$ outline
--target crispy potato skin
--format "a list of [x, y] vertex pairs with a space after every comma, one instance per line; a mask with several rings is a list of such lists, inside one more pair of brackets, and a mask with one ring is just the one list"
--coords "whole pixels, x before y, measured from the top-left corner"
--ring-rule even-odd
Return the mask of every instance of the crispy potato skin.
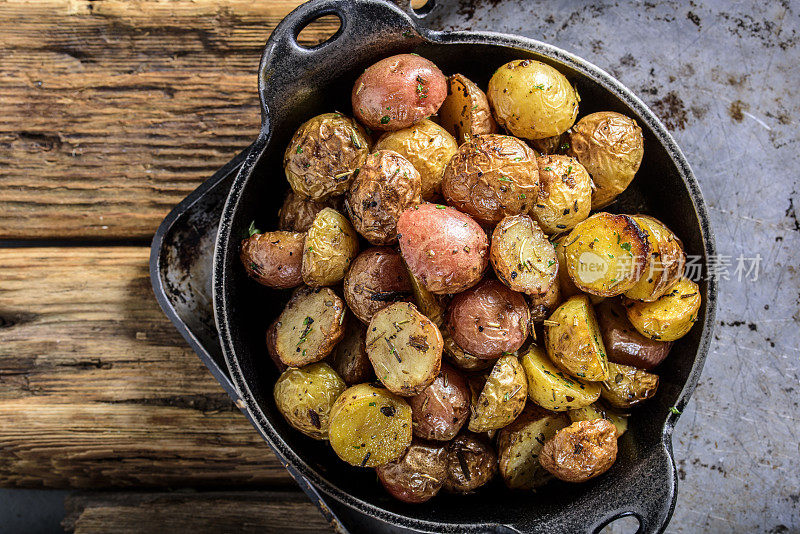
[[681, 240], [673, 233], [659, 220], [646, 215], [633, 215], [632, 217], [646, 233], [650, 251], [642, 276], [635, 286], [625, 292], [625, 296], [631, 299], [649, 302], [655, 301], [663, 295], [678, 282], [684, 271], [685, 257]]
[[344, 278], [344, 296], [348, 305], [353, 312], [363, 323], [368, 324], [374, 314], [394, 302], [412, 301], [411, 282], [404, 264], [400, 255], [394, 248], [386, 247], [373, 247], [363, 251], [355, 260]]
[[530, 313], [523, 295], [509, 289], [500, 282], [493, 280], [485, 280], [478, 285], [455, 296], [449, 306], [447, 318], [448, 330], [456, 343], [466, 351], [479, 358], [494, 359], [506, 352], [513, 352], [520, 348], [528, 336]]
[[490, 374], [478, 395], [472, 395], [471, 416], [468, 427], [471, 432], [484, 432], [502, 428], [513, 422], [522, 411], [525, 406], [527, 397], [527, 382], [525, 372], [516, 356], [503, 356], [497, 360]]
[[397, 221], [403, 211], [421, 202], [421, 180], [418, 172], [409, 161], [396, 152], [388, 150], [381, 150], [368, 156], [354, 179], [349, 191], [346, 203], [354, 228], [373, 245], [391, 244], [397, 240]]
[[481, 371], [490, 367], [494, 364], [494, 360], [479, 358], [466, 352], [453, 340], [446, 328], [443, 333], [444, 347], [444, 354], [449, 361], [457, 368], [463, 371], [468, 372]]
[[267, 329], [265, 338], [268, 353], [273, 362], [280, 372], [284, 371], [289, 367], [282, 362], [278, 354], [276, 345], [277, 327], [278, 319], [275, 319]]
[[295, 287], [302, 284], [302, 256], [305, 234], [281, 231], [276, 231], [259, 234], [255, 234], [242, 241], [240, 258], [248, 275], [259, 283], [266, 286], [279, 289], [285, 289]]
[[537, 158], [540, 182], [539, 193], [536, 202], [531, 208], [530, 213], [544, 231], [550, 235], [570, 230], [577, 224], [588, 217], [591, 209], [591, 179], [587, 171], [576, 159], [562, 155], [546, 155]]
[[539, 187], [539, 174], [534, 152], [522, 141], [513, 137], [496, 134], [488, 134], [475, 137], [461, 145], [446, 167], [442, 184], [442, 192], [448, 204], [473, 217], [481, 224], [495, 225], [506, 216], [526, 213], [537, 198]]
[[566, 78], [554, 68], [541, 62], [528, 59], [512, 61], [500, 67], [491, 78], [488, 86], [487, 97], [493, 109], [495, 118], [498, 124], [506, 128], [512, 135], [527, 139], [539, 139], [558, 135], [564, 132], [572, 126], [577, 116], [579, 98], [577, 92]]
[[329, 427], [329, 416], [331, 408], [338, 397], [346, 388], [345, 384], [332, 368], [323, 361], [305, 366], [301, 369], [291, 368], [283, 372], [274, 386], [274, 398], [278, 409], [290, 425], [304, 434], [315, 439], [322, 440], [327, 439]]
[[528, 298], [532, 323], [540, 323], [552, 314], [562, 301], [561, 289], [557, 279], [547, 291], [544, 295], [538, 296], [532, 296]]
[[411, 271], [429, 291], [435, 294], [448, 294], [460, 292], [473, 286], [481, 279], [489, 260], [489, 240], [483, 229], [469, 216], [450, 207], [431, 204], [423, 204], [402, 212], [398, 224], [399, 242], [402, 256]]
[[622, 414], [599, 403], [594, 403], [588, 406], [574, 410], [567, 411], [567, 414], [572, 422], [583, 421], [589, 421], [597, 419], [605, 419], [611, 422], [615, 427], [617, 438], [621, 437], [627, 430], [628, 425], [627, 420], [627, 416]]
[[483, 436], [466, 433], [458, 436], [450, 442], [447, 448], [448, 458], [448, 476], [444, 483], [444, 488], [448, 491], [454, 493], [469, 493], [488, 483], [495, 475], [497, 471], [497, 455], [489, 442]]
[[644, 143], [642, 131], [636, 121], [619, 113], [606, 111], [589, 114], [583, 118], [571, 129], [568, 154], [576, 158], [584, 166], [591, 176], [596, 187], [592, 196], [592, 210], [596, 210], [608, 205], [621, 193], [626, 189], [633, 179], [640, 166], [644, 151]]
[[548, 320], [554, 323], [545, 327], [545, 343], [549, 357], [560, 369], [573, 376], [586, 381], [603, 381], [609, 378], [607, 355], [592, 306], [586, 295], [573, 296], [555, 310]]
[[610, 378], [602, 385], [601, 396], [606, 403], [613, 407], [623, 409], [630, 408], [655, 395], [659, 380], [658, 375], [633, 367], [609, 362]]
[[345, 321], [346, 328], [343, 339], [338, 343], [329, 357], [329, 364], [345, 382], [349, 386], [370, 381], [374, 378], [373, 368], [366, 353], [365, 343], [366, 335], [366, 326], [354, 317], [350, 316]]
[[536, 404], [550, 411], [565, 411], [580, 408], [596, 401], [600, 395], [600, 386], [595, 383], [582, 383], [556, 368], [543, 349], [532, 344], [527, 351], [522, 355], [521, 360], [528, 382], [528, 397]]
[[449, 441], [455, 437], [469, 417], [470, 411], [470, 391], [466, 381], [460, 373], [448, 365], [443, 364], [439, 374], [433, 382], [419, 394], [408, 399], [412, 411], [413, 429], [414, 435], [424, 439], [440, 441]]
[[492, 232], [490, 251], [490, 260], [499, 279], [512, 290], [532, 295], [544, 295], [557, 280], [558, 264], [555, 249], [537, 224], [526, 214], [504, 217]]
[[385, 389], [372, 386], [368, 384], [359, 384], [346, 389], [337, 399], [330, 411], [329, 441], [335, 453], [344, 461], [352, 465], [363, 467], [376, 467], [400, 458], [412, 442], [411, 409], [404, 400]]
[[701, 303], [701, 297], [697, 284], [684, 277], [679, 280], [668, 292], [654, 302], [645, 302], [629, 301], [625, 303], [628, 319], [639, 333], [654, 340], [665, 341], [675, 341], [688, 333], [696, 320]]
[[367, 68], [356, 81], [353, 88], [351, 98], [354, 114], [363, 124], [374, 130], [393, 131], [408, 127], [436, 113], [446, 96], [447, 92], [446, 78], [435, 64], [421, 56], [410, 54], [398, 54], [381, 60]]
[[398, 153], [409, 161], [419, 173], [421, 180], [421, 195], [424, 200], [434, 200], [439, 197], [445, 167], [458, 148], [456, 141], [443, 127], [428, 119], [425, 119], [407, 128], [383, 134], [375, 145], [374, 150], [391, 150]]
[[327, 207], [333, 208], [340, 212], [343, 207], [343, 201], [342, 197], [328, 197], [326, 200], [316, 201], [290, 191], [287, 195], [279, 212], [279, 230], [295, 232], [307, 232], [313, 223], [318, 213]]
[[616, 300], [606, 300], [595, 307], [597, 319], [604, 345], [610, 362], [633, 366], [647, 370], [651, 369], [660, 364], [667, 356], [672, 346], [672, 342], [656, 341], [642, 335], [636, 330], [627, 318], [625, 308]]
[[358, 253], [358, 236], [347, 218], [337, 211], [331, 208], [325, 208], [317, 214], [311, 227], [306, 234], [303, 251], [302, 270], [303, 282], [312, 287], [317, 287], [337, 284], [342, 281], [351, 263]]
[[635, 286], [643, 274], [650, 250], [646, 234], [636, 221], [627, 215], [616, 215], [604, 212], [599, 212], [577, 224], [564, 243], [564, 254], [567, 271], [576, 287], [584, 292], [603, 297], [608, 297], [621, 294]]
[[377, 476], [388, 493], [400, 501], [414, 504], [428, 501], [439, 492], [447, 476], [447, 452], [444, 444], [430, 443], [418, 440], [414, 440], [402, 458], [376, 468]]
[[616, 459], [617, 451], [616, 429], [610, 421], [603, 419], [596, 419], [589, 421], [578, 421], [557, 432], [555, 436], [546, 442], [539, 459], [542, 466], [560, 480], [577, 483], [584, 482], [605, 472], [611, 467]]
[[346, 193], [352, 178], [352, 174], [363, 162], [369, 151], [369, 146], [366, 133], [362, 127], [352, 119], [338, 113], [326, 113], [312, 118], [306, 122], [296, 131], [285, 152], [283, 161], [286, 177], [294, 192], [314, 200], [320, 200], [332, 196]]
[[461, 74], [455, 74], [447, 78], [447, 95], [439, 110], [439, 120], [442, 125], [456, 140], [460, 144], [476, 136], [495, 133], [499, 130], [492, 115], [491, 108], [484, 92], [473, 82]]

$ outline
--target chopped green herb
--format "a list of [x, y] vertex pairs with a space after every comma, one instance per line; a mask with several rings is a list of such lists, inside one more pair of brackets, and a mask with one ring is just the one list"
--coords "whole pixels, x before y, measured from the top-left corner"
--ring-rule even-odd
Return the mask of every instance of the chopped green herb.
[[248, 233], [250, 237], [251, 237], [256, 234], [260, 234], [261, 232], [260, 230], [255, 227], [255, 223], [256, 222], [252, 221], [251, 222], [248, 229]]
[[353, 144], [357, 149], [361, 149], [362, 147], [361, 143], [358, 140], [355, 134], [353, 133], [352, 132], [350, 137]]
[[669, 409], [672, 414], [678, 415], [682, 414], [682, 412], [674, 406], [673, 406], [669, 408]]
[[384, 116], [380, 119], [380, 123], [382, 124], [386, 124], [390, 122], [390, 117], [388, 116]]
[[547, 166], [542, 170], [547, 171], [552, 171], [552, 168], [548, 166]]
[[298, 146], [296, 150], [296, 154], [299, 154], [303, 152], [303, 151], [302, 147]]
[[436, 204], [435, 207], [437, 209], [446, 209], [446, 206], [438, 204]]
[[498, 178], [499, 181], [510, 182], [512, 182], [512, 180], [505, 176], [500, 176], [502, 177]]
[[629, 242], [625, 242], [620, 244], [620, 247], [625, 250], [629, 252], [631, 251], [631, 245]]
[[526, 199], [526, 195], [527, 194], [523, 193], [521, 194], [520, 194], [519, 198], [522, 199]]

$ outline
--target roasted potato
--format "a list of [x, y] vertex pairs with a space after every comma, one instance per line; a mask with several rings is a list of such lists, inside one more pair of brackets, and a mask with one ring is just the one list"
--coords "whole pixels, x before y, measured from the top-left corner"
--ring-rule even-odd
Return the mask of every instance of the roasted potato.
[[457, 294], [452, 300], [447, 313], [447, 328], [454, 341], [467, 352], [479, 358], [495, 359], [506, 353], [514, 352], [519, 349], [528, 337], [530, 318], [529, 308], [522, 294], [512, 291], [498, 281], [492, 280], [485, 280], [475, 287]]
[[394, 131], [408, 127], [436, 113], [446, 96], [447, 92], [446, 78], [434, 63], [415, 54], [397, 54], [383, 59], [367, 68], [356, 81], [353, 88], [351, 98], [354, 113], [359, 120], [368, 127], [374, 130]]
[[286, 370], [288, 366], [282, 362], [277, 352], [276, 344], [276, 340], [278, 319], [275, 319], [267, 329], [265, 338], [268, 354], [279, 371], [282, 372]]
[[567, 231], [588, 217], [591, 207], [591, 179], [585, 168], [576, 159], [562, 155], [545, 155], [537, 158], [540, 182], [539, 193], [535, 204], [531, 207], [530, 214], [547, 234], [554, 234]]
[[332, 208], [325, 208], [318, 213], [306, 235], [303, 251], [302, 266], [302, 279], [308, 286], [315, 287], [334, 285], [342, 281], [352, 262], [358, 253], [358, 236], [347, 218]]
[[646, 235], [640, 225], [628, 215], [618, 215], [602, 212], [593, 215], [575, 226], [564, 245], [564, 252], [567, 271], [577, 288], [587, 293], [599, 296], [606, 297], [618, 295], [634, 287], [642, 276], [650, 250]]
[[449, 333], [443, 333], [444, 345], [444, 354], [451, 363], [460, 370], [468, 372], [479, 371], [489, 368], [494, 364], [494, 360], [479, 358], [464, 351], [452, 338]]
[[462, 144], [445, 169], [442, 185], [442, 192], [448, 204], [473, 217], [481, 224], [494, 225], [506, 216], [526, 213], [536, 201], [539, 189], [539, 175], [534, 152], [522, 141], [513, 137], [496, 134], [488, 134], [475, 137]]
[[439, 110], [439, 120], [443, 127], [454, 136], [459, 145], [478, 135], [496, 133], [498, 129], [485, 94], [475, 83], [460, 74], [455, 74], [447, 78], [447, 95]]
[[421, 195], [423, 200], [434, 200], [439, 197], [444, 170], [451, 157], [456, 153], [458, 146], [455, 140], [443, 127], [428, 119], [425, 119], [405, 129], [385, 133], [380, 137], [373, 150], [391, 150], [398, 153], [409, 161], [419, 173], [421, 180]]
[[556, 368], [543, 349], [535, 345], [531, 345], [521, 358], [521, 362], [525, 371], [528, 383], [528, 396], [535, 404], [552, 411], [563, 411], [575, 409], [588, 405], [596, 401], [600, 395], [600, 385], [596, 383], [583, 383], [575, 379]]
[[491, 445], [486, 438], [475, 434], [460, 434], [448, 444], [448, 476], [444, 483], [444, 487], [447, 491], [455, 493], [469, 493], [488, 483], [495, 475], [497, 471], [497, 456]]
[[413, 431], [414, 435], [424, 439], [443, 441], [448, 441], [454, 438], [467, 420], [470, 414], [470, 390], [464, 377], [457, 371], [448, 365], [443, 364], [439, 374], [434, 381], [419, 394], [407, 399], [412, 409]]
[[639, 168], [642, 160], [644, 147], [642, 130], [634, 120], [616, 112], [598, 112], [587, 115], [577, 122], [570, 132], [568, 154], [576, 158], [584, 166], [591, 176], [595, 187], [592, 196], [592, 210], [603, 208], [609, 204], [629, 186]]
[[549, 317], [562, 301], [560, 285], [557, 279], [547, 291], [544, 295], [538, 296], [533, 296], [529, 297], [529, 305], [532, 323], [540, 323]]
[[512, 135], [527, 139], [539, 139], [558, 135], [564, 132], [573, 125], [577, 116], [579, 97], [577, 92], [564, 75], [554, 68], [538, 61], [525, 59], [508, 62], [496, 70], [488, 85], [487, 96], [498, 124], [506, 128]]
[[615, 427], [617, 438], [621, 437], [627, 430], [628, 425], [627, 420], [627, 415], [621, 413], [597, 403], [592, 403], [594, 404], [574, 410], [569, 410], [567, 414], [572, 422], [583, 421], [589, 421], [597, 419], [605, 419], [610, 421]]
[[545, 323], [545, 343], [548, 355], [558, 368], [573, 376], [586, 381], [603, 381], [608, 379], [609, 375], [607, 355], [592, 306], [586, 295], [573, 296], [558, 307]]
[[630, 408], [655, 395], [659, 380], [657, 375], [634, 367], [613, 363], [609, 363], [610, 378], [602, 384], [601, 396], [604, 401], [613, 407], [624, 409]]
[[315, 439], [322, 440], [327, 439], [329, 427], [329, 415], [334, 402], [345, 389], [345, 383], [327, 363], [319, 362], [300, 368], [289, 368], [281, 374], [274, 387], [274, 397], [278, 409], [290, 425], [304, 434]]
[[605, 472], [611, 467], [616, 459], [617, 451], [616, 427], [609, 421], [605, 419], [596, 419], [589, 421], [578, 421], [565, 428], [558, 431], [554, 437], [546, 441], [539, 457], [541, 465], [558, 479], [568, 482], [584, 482]]
[[433, 382], [440, 370], [443, 340], [438, 328], [426, 317], [417, 311], [413, 304], [401, 302], [392, 304], [376, 313], [369, 324], [366, 341], [366, 350], [378, 378], [388, 390], [403, 396], [413, 396], [420, 393]]
[[701, 305], [701, 297], [697, 284], [684, 277], [679, 280], [669, 291], [654, 302], [645, 302], [629, 301], [625, 303], [628, 319], [639, 333], [654, 340], [665, 341], [674, 341], [684, 336], [692, 327], [697, 318], [698, 311]]
[[569, 147], [569, 140], [568, 131], [562, 134], [544, 138], [531, 140], [527, 142], [541, 155], [564, 155]]
[[403, 211], [421, 202], [421, 180], [418, 172], [409, 161], [396, 152], [385, 150], [381, 150], [368, 156], [355, 177], [348, 193], [346, 205], [354, 226], [358, 232], [374, 245], [391, 244], [397, 240], [397, 220]]
[[392, 496], [401, 501], [409, 503], [420, 503], [428, 501], [438, 493], [447, 477], [447, 451], [445, 445], [415, 440], [401, 458], [376, 468], [377, 476], [384, 487]]
[[617, 300], [607, 300], [596, 306], [595, 311], [603, 342], [609, 361], [632, 366], [648, 370], [660, 364], [667, 356], [672, 346], [672, 342], [656, 341], [642, 335], [636, 330], [627, 318], [625, 309]]
[[468, 425], [469, 430], [475, 432], [484, 432], [505, 427], [516, 419], [525, 406], [527, 398], [527, 382], [525, 372], [516, 356], [504, 356], [498, 359], [481, 389], [473, 390], [470, 419]]
[[295, 193], [316, 200], [325, 199], [333, 195], [341, 195], [347, 192], [355, 170], [359, 168], [369, 153], [369, 145], [366, 133], [362, 127], [352, 119], [339, 113], [326, 113], [314, 117], [306, 122], [296, 131], [285, 152], [283, 162], [285, 173], [289, 184]]
[[414, 301], [419, 311], [430, 319], [439, 327], [443, 325], [445, 317], [445, 307], [444, 302], [447, 297], [435, 295], [426, 288], [423, 284], [406, 265], [406, 269], [408, 274]]
[[272, 288], [283, 289], [295, 287], [303, 283], [302, 275], [303, 249], [306, 234], [292, 232], [274, 231], [275, 232], [257, 233], [242, 241], [240, 254], [240, 258], [248, 275], [259, 283]]
[[435, 294], [447, 294], [460, 292], [473, 286], [480, 280], [488, 263], [489, 255], [489, 240], [482, 228], [470, 217], [450, 207], [436, 204], [423, 204], [404, 211], [397, 223], [401, 253], [409, 269], [429, 291]]
[[515, 421], [497, 432], [497, 447], [500, 473], [507, 487], [514, 489], [534, 489], [541, 486], [552, 478], [549, 472], [542, 467], [539, 461], [539, 456], [545, 442], [550, 439], [560, 430], [570, 424], [569, 418], [564, 413], [554, 413], [543, 409], [533, 404], [528, 404]]
[[343, 197], [329, 197], [323, 200], [316, 201], [290, 191], [287, 195], [279, 212], [279, 226], [280, 230], [295, 232], [307, 232], [313, 223], [318, 213], [327, 207], [335, 209], [340, 212], [343, 207]]
[[275, 324], [275, 334], [274, 343], [275, 351], [282, 363], [290, 367], [300, 367], [324, 359], [343, 337], [346, 306], [340, 297], [331, 288], [311, 288], [303, 286], [295, 291]]
[[499, 279], [512, 290], [535, 296], [544, 295], [555, 282], [557, 277], [558, 263], [554, 247], [537, 224], [526, 214], [504, 217], [491, 234], [490, 260]]
[[575, 285], [568, 271], [565, 254], [565, 244], [569, 243], [570, 234], [566, 233], [551, 239], [555, 250], [558, 263], [558, 281], [561, 293], [563, 298], [568, 298], [582, 293]]
[[368, 384], [360, 384], [346, 389], [337, 399], [330, 411], [329, 441], [335, 453], [348, 464], [364, 467], [375, 467], [386, 464], [401, 457], [412, 442], [412, 432], [411, 409], [404, 400], [385, 389], [372, 386]]
[[624, 293], [627, 298], [649, 302], [656, 301], [678, 282], [684, 271], [685, 257], [681, 240], [660, 221], [647, 215], [633, 215], [632, 217], [646, 233], [650, 251], [642, 276], [634, 287]]
[[344, 297], [349, 307], [358, 318], [367, 325], [375, 314], [393, 302], [412, 300], [411, 282], [400, 255], [394, 248], [386, 247], [372, 247], [361, 253], [354, 261], [344, 280]]
[[345, 322], [346, 327], [343, 338], [336, 346], [329, 357], [329, 365], [335, 370], [348, 386], [368, 382], [374, 378], [373, 368], [366, 353], [366, 326], [354, 317], [350, 315]]

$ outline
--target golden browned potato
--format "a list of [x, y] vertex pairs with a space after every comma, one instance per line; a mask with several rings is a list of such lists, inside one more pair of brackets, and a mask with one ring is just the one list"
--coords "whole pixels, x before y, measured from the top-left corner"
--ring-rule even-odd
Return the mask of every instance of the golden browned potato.
[[558, 307], [545, 323], [545, 341], [548, 355], [557, 367], [571, 375], [586, 381], [605, 381], [609, 376], [607, 356], [592, 305], [586, 295], [573, 296]]
[[435, 295], [424, 286], [420, 279], [417, 278], [406, 264], [406, 269], [408, 274], [411, 288], [415, 303], [419, 311], [432, 320], [437, 327], [441, 327], [444, 322], [446, 308], [444, 304], [446, 297]]
[[470, 390], [465, 379], [458, 371], [443, 363], [440, 372], [434, 382], [417, 395], [407, 399], [412, 409], [413, 431], [414, 435], [426, 439], [441, 441], [448, 441], [454, 438], [465, 423], [470, 413]]
[[240, 258], [248, 275], [259, 283], [266, 286], [281, 289], [291, 288], [302, 284], [303, 280], [301, 275], [303, 246], [305, 239], [305, 234], [292, 232], [276, 231], [275, 232], [257, 233], [242, 241], [240, 254]]
[[342, 281], [351, 263], [358, 253], [358, 236], [347, 218], [332, 208], [325, 208], [317, 214], [311, 227], [307, 232], [303, 249], [302, 272], [303, 282], [312, 287], [327, 286], [337, 284]]
[[613, 409], [608, 408], [600, 403], [592, 403], [594, 404], [574, 410], [569, 410], [567, 414], [572, 422], [583, 421], [589, 421], [597, 419], [605, 419], [610, 421], [615, 427], [617, 438], [621, 437], [627, 430], [628, 424], [627, 420], [628, 416]]
[[582, 293], [575, 285], [568, 271], [566, 262], [565, 251], [565, 244], [570, 242], [569, 239], [570, 234], [568, 233], [552, 238], [552, 242], [555, 250], [558, 263], [558, 280], [562, 298], [568, 298]]
[[575, 226], [564, 244], [564, 253], [567, 270], [577, 288], [587, 293], [599, 296], [606, 297], [618, 295], [634, 287], [642, 276], [650, 249], [644, 230], [629, 216], [601, 212], [593, 215]]
[[535, 160], [535, 153], [522, 141], [513, 137], [496, 134], [488, 134], [473, 138], [461, 145], [446, 167], [442, 185], [442, 192], [448, 204], [476, 219], [481, 224], [494, 225], [506, 216], [526, 213], [536, 200], [539, 188], [538, 167]]
[[411, 408], [404, 400], [385, 389], [366, 384], [360, 384], [346, 389], [337, 399], [330, 411], [329, 441], [335, 453], [344, 461], [352, 465], [364, 467], [375, 467], [386, 464], [401, 457], [412, 442]]
[[439, 120], [443, 127], [454, 136], [459, 145], [478, 135], [496, 133], [498, 129], [485, 94], [476, 84], [461, 74], [454, 74], [448, 78], [447, 96], [439, 110]]
[[601, 396], [605, 402], [614, 407], [625, 409], [632, 407], [655, 395], [658, 385], [658, 375], [633, 367], [609, 362], [610, 378], [604, 382], [601, 391]]
[[497, 360], [490, 374], [482, 388], [473, 392], [471, 407], [471, 415], [468, 425], [469, 430], [475, 432], [483, 432], [504, 427], [514, 421], [524, 408], [527, 398], [527, 382], [525, 372], [516, 356], [503, 356]]
[[554, 247], [538, 225], [526, 214], [504, 217], [492, 232], [490, 251], [490, 260], [499, 279], [512, 290], [535, 296], [544, 295], [555, 282], [557, 277], [558, 263]]
[[625, 292], [625, 296], [631, 299], [651, 302], [659, 298], [678, 282], [684, 270], [685, 257], [681, 240], [660, 221], [647, 215], [633, 215], [632, 217], [646, 233], [650, 251], [642, 276], [635, 286]]
[[643, 134], [638, 124], [632, 119], [616, 112], [597, 112], [585, 116], [571, 129], [568, 154], [578, 159], [592, 177], [595, 187], [592, 197], [592, 209], [596, 210], [608, 205], [629, 186], [639, 168], [643, 157]]
[[381, 150], [368, 156], [355, 177], [349, 191], [346, 202], [347, 208], [356, 230], [374, 245], [391, 244], [397, 240], [397, 222], [403, 210], [421, 203], [421, 180], [418, 172], [408, 160], [394, 151]]
[[458, 146], [454, 138], [441, 126], [428, 119], [425, 119], [407, 128], [383, 134], [376, 143], [374, 150], [391, 150], [397, 152], [411, 163], [419, 173], [421, 180], [421, 195], [424, 200], [433, 200], [439, 197], [444, 170], [451, 157], [456, 153]]
[[366, 132], [356, 121], [339, 113], [326, 113], [312, 118], [303, 124], [295, 133], [284, 154], [283, 163], [287, 180], [295, 193], [316, 200], [346, 193], [354, 173], [364, 161], [369, 151], [369, 147]]
[[595, 307], [596, 314], [603, 342], [609, 361], [632, 366], [648, 370], [660, 364], [667, 356], [672, 346], [672, 342], [656, 341], [642, 335], [636, 330], [627, 318], [626, 309], [616, 300], [606, 300]]
[[318, 213], [327, 207], [335, 209], [340, 212], [343, 207], [343, 197], [329, 197], [323, 200], [316, 201], [290, 191], [287, 195], [285, 200], [279, 212], [279, 226], [280, 230], [295, 232], [307, 232], [313, 223]]
[[535, 404], [552, 411], [563, 411], [575, 409], [588, 405], [596, 401], [600, 395], [600, 385], [596, 383], [583, 383], [566, 374], [554, 366], [543, 349], [535, 345], [531, 345], [527, 351], [522, 355], [521, 362], [525, 370], [528, 383], [528, 396]]
[[584, 167], [573, 158], [562, 155], [546, 155], [537, 158], [539, 168], [540, 186], [539, 192], [536, 202], [530, 210], [531, 215], [546, 233], [553, 234], [564, 232], [572, 229], [575, 225], [588, 217], [591, 207], [591, 179]]
[[461, 370], [466, 372], [479, 371], [486, 369], [493, 365], [494, 360], [480, 358], [466, 352], [453, 340], [451, 335], [443, 333], [444, 347], [444, 354], [451, 363]]
[[343, 339], [334, 348], [329, 358], [330, 365], [335, 370], [348, 386], [371, 381], [374, 377], [374, 373], [366, 352], [366, 326], [348, 313], [348, 317], [345, 322], [346, 327]]
[[562, 301], [561, 295], [560, 284], [557, 279], [544, 295], [528, 297], [531, 316], [532, 323], [540, 323], [550, 316]]
[[525, 59], [508, 62], [496, 70], [489, 83], [487, 95], [498, 124], [506, 128], [512, 135], [527, 139], [539, 139], [558, 135], [564, 132], [573, 125], [577, 116], [579, 97], [577, 92], [564, 75], [554, 68], [538, 61]]
[[508, 487], [514, 489], [536, 489], [551, 479], [551, 474], [540, 465], [539, 456], [545, 442], [550, 439], [560, 430], [570, 424], [569, 418], [564, 413], [554, 413], [543, 409], [533, 404], [528, 404], [516, 420], [497, 433], [497, 447], [500, 473]]
[[692, 327], [697, 318], [698, 311], [701, 305], [701, 297], [697, 284], [684, 277], [679, 280], [669, 291], [654, 302], [647, 302], [627, 301], [626, 306], [628, 319], [638, 332], [651, 339], [663, 341], [674, 341], [684, 336]]
[[304, 286], [295, 291], [275, 324], [274, 350], [282, 362], [289, 367], [299, 367], [324, 359], [342, 338], [345, 330], [344, 324], [346, 307], [341, 298], [330, 288], [311, 288]]
[[300, 368], [290, 368], [283, 372], [276, 383], [274, 389], [274, 397], [278, 409], [290, 425], [304, 434], [315, 439], [323, 440], [328, 438], [330, 410], [336, 400], [346, 387], [343, 381], [329, 365], [323, 362], [319, 362]]
[[497, 455], [488, 440], [480, 435], [470, 434], [461, 434], [448, 444], [448, 476], [443, 486], [446, 490], [453, 493], [469, 493], [488, 483], [495, 475], [497, 471]]
[[568, 482], [584, 482], [605, 472], [611, 467], [616, 459], [617, 451], [616, 429], [610, 421], [603, 419], [597, 419], [589, 421], [578, 421], [563, 429], [558, 431], [555, 436], [546, 442], [539, 457], [541, 465], [558, 479]]
[[413, 304], [401, 302], [392, 304], [376, 313], [369, 324], [366, 341], [366, 350], [378, 378], [388, 390], [403, 396], [413, 396], [420, 393], [433, 382], [440, 370], [443, 340], [438, 328], [426, 317], [417, 311]]
[[404, 455], [399, 459], [376, 468], [376, 474], [387, 492], [400, 501], [411, 503], [420, 503], [428, 501], [438, 493], [447, 477], [447, 452], [445, 444], [436, 444], [418, 440], [414, 440]]
[[364, 323], [368, 323], [377, 312], [394, 302], [412, 300], [411, 283], [406, 269], [399, 253], [396, 249], [388, 247], [372, 247], [361, 253], [354, 261], [344, 280], [344, 296], [348, 305], [355, 315]]

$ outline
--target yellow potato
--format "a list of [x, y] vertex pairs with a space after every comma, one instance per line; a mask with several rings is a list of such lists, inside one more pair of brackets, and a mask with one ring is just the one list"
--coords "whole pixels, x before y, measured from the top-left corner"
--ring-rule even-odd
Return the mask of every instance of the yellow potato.
[[521, 362], [525, 370], [528, 383], [528, 396], [535, 404], [552, 411], [566, 411], [586, 406], [596, 401], [600, 395], [600, 385], [596, 383], [583, 383], [567, 375], [555, 367], [542, 348], [533, 345], [522, 355]]
[[540, 228], [527, 214], [506, 216], [501, 220], [492, 233], [490, 249], [490, 260], [499, 280], [512, 290], [535, 296], [544, 295], [555, 282], [557, 276], [558, 264], [554, 248]]
[[342, 281], [351, 263], [358, 253], [359, 246], [357, 234], [347, 218], [332, 208], [324, 208], [317, 215], [307, 233], [303, 250], [302, 272], [303, 282], [312, 287], [327, 286], [337, 284]]
[[327, 439], [329, 428], [329, 416], [331, 408], [336, 400], [346, 387], [345, 383], [327, 363], [320, 362], [300, 368], [290, 368], [283, 372], [276, 383], [274, 389], [274, 396], [278, 409], [291, 426], [308, 436], [320, 440]]
[[686, 278], [681, 278], [667, 293], [654, 302], [642, 302], [630, 301], [625, 304], [628, 318], [637, 331], [643, 335], [652, 339], [662, 341], [673, 341], [679, 339], [689, 332], [697, 318], [697, 314], [701, 304], [701, 298], [698, 285]]
[[588, 217], [591, 209], [591, 179], [585, 168], [575, 159], [565, 155], [547, 155], [536, 158], [539, 168], [540, 186], [536, 203], [532, 206], [530, 213], [545, 233], [552, 235], [570, 230], [577, 224]]
[[598, 403], [594, 403], [588, 406], [574, 410], [567, 411], [567, 414], [572, 422], [583, 421], [587, 421], [597, 419], [607, 419], [615, 426], [617, 438], [621, 437], [627, 430], [628, 426], [628, 416], [619, 412], [607, 408]]
[[544, 322], [547, 353], [556, 366], [571, 375], [586, 381], [602, 381], [608, 379], [608, 360], [594, 312], [587, 295], [573, 296], [565, 302]]
[[469, 430], [475, 432], [483, 432], [504, 427], [514, 421], [524, 408], [527, 396], [527, 382], [525, 372], [516, 356], [502, 356], [497, 361], [481, 390], [473, 393], [471, 408], [471, 415], [468, 425]]
[[632, 217], [642, 228], [646, 232], [650, 250], [642, 276], [635, 286], [624, 293], [627, 298], [649, 302], [656, 300], [663, 295], [678, 282], [684, 270], [685, 260], [682, 242], [661, 221], [646, 215], [633, 215]]
[[657, 375], [634, 367], [609, 362], [610, 378], [604, 382], [601, 391], [601, 396], [605, 402], [614, 407], [625, 409], [630, 408], [655, 395], [659, 380]]
[[448, 94], [438, 112], [440, 122], [444, 128], [454, 136], [459, 145], [477, 135], [496, 133], [498, 129], [485, 94], [476, 84], [459, 73], [448, 77]]

